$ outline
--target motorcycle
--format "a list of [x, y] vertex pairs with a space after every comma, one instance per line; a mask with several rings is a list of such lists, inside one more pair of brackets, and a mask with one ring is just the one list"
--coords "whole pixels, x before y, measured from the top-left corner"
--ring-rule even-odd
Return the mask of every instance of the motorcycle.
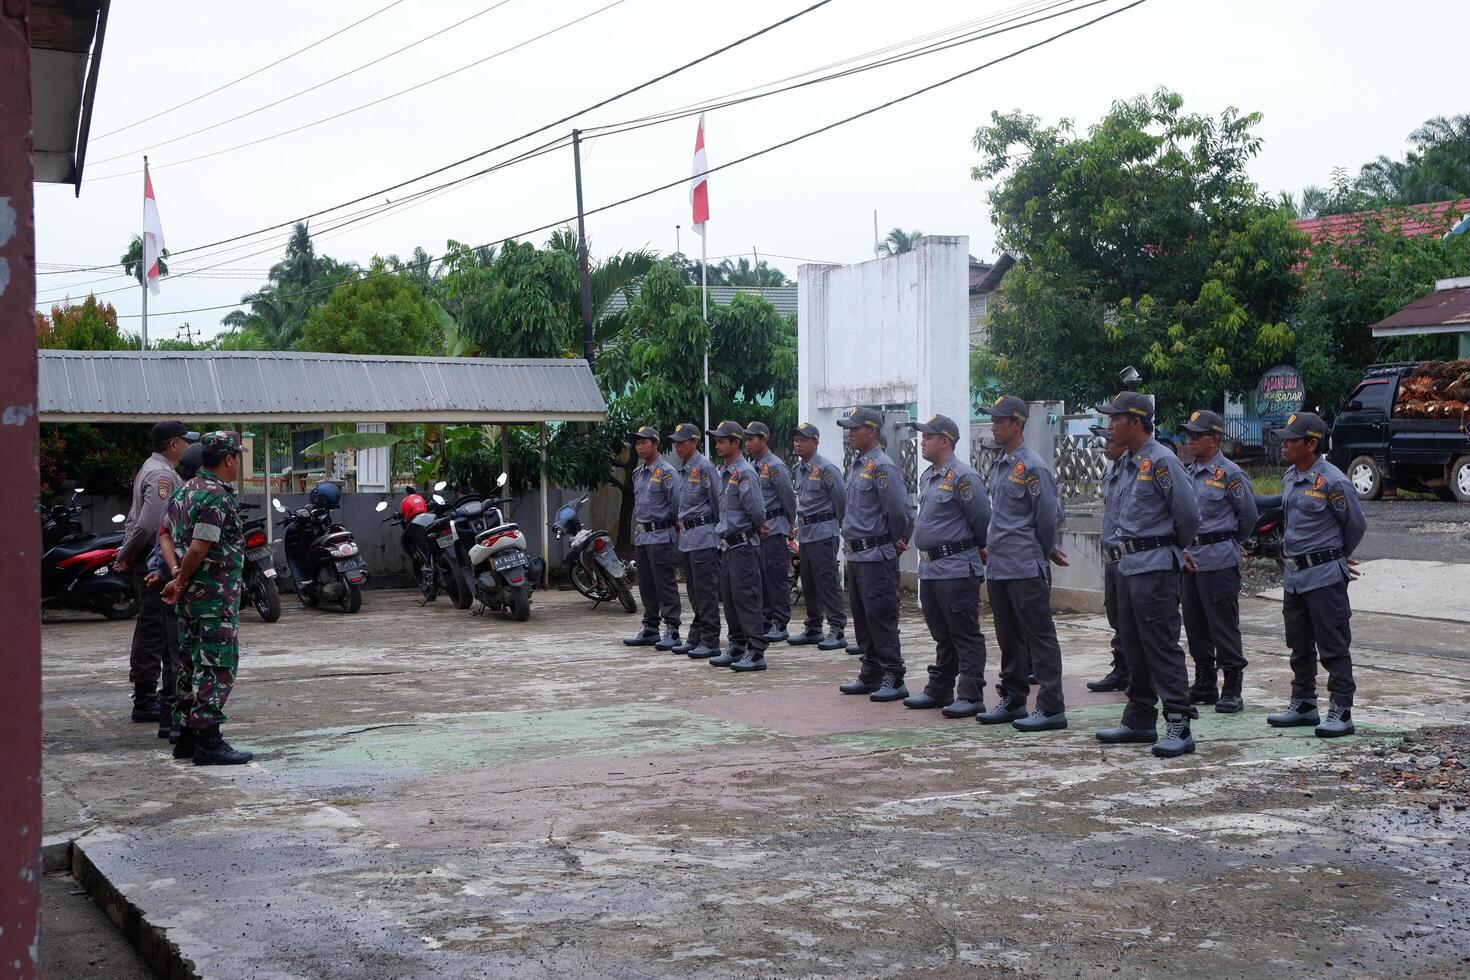
[[[264, 622], [273, 623], [279, 620], [281, 613], [279, 590], [276, 583], [277, 573], [265, 529], [266, 517], [259, 516], [246, 519], [243, 524], [244, 544], [246, 550], [242, 583], [242, 597], [248, 600], [256, 609]], [[240, 509], [242, 513], [261, 509], [258, 505], [242, 503]]]
[[331, 519], [331, 511], [340, 505], [340, 491], [335, 485], [323, 482], [312, 490], [308, 506], [289, 513], [277, 498], [272, 499], [272, 507], [282, 515], [284, 547], [287, 569], [302, 608], [314, 608], [325, 602], [340, 604], [346, 613], [355, 613], [360, 610], [362, 589], [368, 580], [368, 571], [350, 530]]
[[638, 607], [628, 584], [626, 571], [614, 548], [609, 532], [583, 527], [578, 513], [589, 498], [589, 494], [561, 507], [551, 525], [551, 530], [558, 539], [571, 536], [563, 563], [576, 590], [597, 604], [617, 600], [627, 613], [637, 613]]
[[[442, 481], [434, 486], [432, 496], [427, 499], [411, 485], [407, 487], [397, 513], [385, 518], [383, 522], [395, 524], [403, 528], [402, 546], [410, 559], [418, 586], [425, 603], [436, 601], [441, 588], [457, 609], [468, 609], [473, 601], [473, 590], [453, 552], [458, 538], [448, 506], [440, 492], [448, 485]], [[388, 509], [388, 501], [382, 501], [374, 508], [379, 513]]]
[[[509, 501], [508, 496], [487, 499], [475, 496], [458, 499], [454, 506], [454, 522], [461, 544], [466, 533], [473, 534], [473, 544], [468, 547], [467, 559], [474, 597], [482, 604], [479, 613], [490, 610], [507, 612], [515, 621], [525, 621], [530, 614], [533, 562], [527, 555], [525, 538], [516, 524], [504, 521], [498, 505]], [[497, 487], [504, 488], [509, 478], [503, 472], [497, 480]]]
[[1283, 573], [1285, 569], [1284, 548], [1285, 515], [1281, 495], [1261, 496], [1255, 497], [1258, 510], [1258, 517], [1252, 534], [1246, 544], [1246, 551], [1250, 556], [1271, 559]]
[[[63, 608], [95, 611], [110, 620], [124, 620], [137, 615], [141, 602], [131, 577], [112, 571], [124, 538], [122, 530], [99, 535], [85, 532], [80, 521], [82, 507], [76, 502], [83, 490], [76, 488], [66, 502], [42, 510], [43, 555], [41, 560], [42, 608]], [[126, 520], [123, 514], [112, 517], [112, 523], [121, 524]]]

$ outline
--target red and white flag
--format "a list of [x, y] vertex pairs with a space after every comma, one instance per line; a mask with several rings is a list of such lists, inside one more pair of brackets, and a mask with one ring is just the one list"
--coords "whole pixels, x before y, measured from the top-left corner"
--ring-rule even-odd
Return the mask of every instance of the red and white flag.
[[692, 221], [694, 230], [703, 237], [705, 233], [704, 225], [709, 218], [708, 181], [707, 175], [708, 169], [704, 138], [704, 116], [702, 112], [700, 119], [696, 138], [691, 189]]
[[146, 284], [150, 294], [157, 296], [159, 290], [160, 271], [159, 266], [159, 259], [165, 248], [164, 235], [150, 176], [145, 162], [145, 183], [143, 253], [143, 264], [146, 271]]

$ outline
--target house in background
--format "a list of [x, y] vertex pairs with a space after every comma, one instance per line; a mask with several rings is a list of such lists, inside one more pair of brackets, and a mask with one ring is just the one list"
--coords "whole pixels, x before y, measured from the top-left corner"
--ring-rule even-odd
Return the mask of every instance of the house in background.
[[[767, 300], [781, 316], [796, 316], [798, 312], [798, 286], [793, 283], [785, 286], [746, 286], [712, 285], [708, 287], [710, 302], [717, 306], [729, 306], [738, 294], [748, 294]], [[607, 302], [604, 315], [615, 313], [627, 309], [628, 301], [624, 294], [618, 292]], [[635, 297], [638, 291], [636, 285], [631, 291]]]
[[972, 348], [986, 344], [989, 336], [988, 326], [993, 304], [999, 300], [998, 289], [1005, 274], [1015, 265], [1016, 259], [1009, 253], [1003, 252], [993, 264], [970, 256], [969, 275], [969, 343]]

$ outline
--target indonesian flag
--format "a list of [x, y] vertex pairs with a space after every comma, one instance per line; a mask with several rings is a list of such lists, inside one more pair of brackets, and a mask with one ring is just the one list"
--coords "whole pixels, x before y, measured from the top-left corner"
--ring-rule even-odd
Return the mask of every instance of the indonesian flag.
[[165, 247], [163, 231], [150, 176], [145, 162], [144, 232], [143, 239], [143, 263], [146, 270], [146, 284], [150, 294], [157, 296], [159, 289], [159, 258]]
[[709, 218], [708, 183], [707, 173], [708, 169], [704, 139], [704, 116], [701, 112], [696, 138], [691, 189], [692, 220], [694, 231], [703, 237], [705, 233], [704, 225]]

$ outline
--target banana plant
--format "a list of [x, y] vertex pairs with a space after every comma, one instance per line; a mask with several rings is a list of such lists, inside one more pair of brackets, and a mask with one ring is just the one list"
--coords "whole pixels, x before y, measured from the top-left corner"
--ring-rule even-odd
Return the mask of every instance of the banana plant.
[[390, 447], [401, 441], [403, 436], [388, 433], [370, 432], [350, 432], [336, 434], [325, 438], [304, 448], [302, 452], [304, 456], [312, 458], [322, 457], [334, 453]]

